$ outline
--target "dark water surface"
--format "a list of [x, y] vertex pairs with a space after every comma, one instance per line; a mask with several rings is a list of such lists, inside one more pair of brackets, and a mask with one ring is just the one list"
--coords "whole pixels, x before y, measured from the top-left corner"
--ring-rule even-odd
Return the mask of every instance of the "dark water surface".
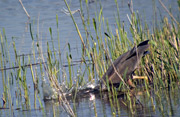
[[[49, 30], [50, 26], [52, 28], [53, 36], [55, 47], [58, 51], [57, 29], [56, 24], [56, 13], [59, 18], [59, 30], [60, 46], [62, 53], [62, 58], [63, 64], [67, 64], [66, 55], [68, 48], [67, 43], [70, 43], [73, 61], [80, 60], [81, 54], [81, 42], [73, 24], [71, 17], [62, 12], [63, 8], [66, 8], [65, 4], [63, 0], [23, 0], [23, 3], [31, 18], [29, 21], [18, 0], [0, 0], [0, 30], [2, 34], [5, 27], [6, 37], [10, 47], [11, 62], [15, 61], [15, 57], [12, 42], [15, 41], [17, 51], [18, 55], [27, 54], [32, 54], [32, 41], [31, 37], [28, 23], [32, 23], [32, 27], [35, 38], [37, 33], [40, 39], [43, 46], [43, 50], [46, 51], [47, 47], [47, 41], [51, 41]], [[143, 93], [137, 94], [138, 99], [146, 106], [143, 109], [138, 107], [135, 115], [140, 116], [155, 116], [180, 115], [180, 108], [179, 91], [178, 89], [168, 90], [164, 89], [160, 94], [166, 94], [159, 97], [156, 95], [156, 91], [151, 91], [150, 97]], [[60, 107], [58, 103], [47, 102], [43, 104], [45, 108], [44, 110], [33, 110], [34, 104], [34, 93], [31, 72], [29, 68], [26, 77], [27, 77], [30, 95], [32, 111], [15, 110], [16, 108], [21, 106], [16, 105], [15, 91], [18, 90], [16, 85], [11, 86], [11, 95], [13, 100], [14, 109], [4, 109], [0, 110], [0, 116], [53, 116], [54, 114], [57, 116], [67, 116], [66, 112]], [[110, 104], [105, 95], [102, 100], [99, 95], [89, 94], [90, 96], [82, 99], [78, 99], [75, 104], [71, 103], [72, 107], [75, 105], [76, 107], [76, 112], [77, 116], [95, 116], [94, 102], [96, 105], [97, 116], [111, 116], [113, 115]], [[153, 9], [155, 3], [158, 13], [161, 12], [162, 17], [158, 16], [157, 20], [161, 21], [164, 16], [169, 17], [158, 1], [159, 0], [135, 0], [133, 4], [134, 11], [140, 12], [142, 19], [145, 19], [150, 28], [153, 24], [154, 15]], [[106, 20], [107, 18], [113, 32], [115, 29], [115, 25], [116, 7], [114, 0], [100, 0], [103, 8], [103, 14]], [[130, 17], [130, 11], [128, 7], [128, 0], [118, 0], [118, 2], [120, 13], [121, 23], [124, 22], [125, 28], [128, 34], [128, 39], [133, 40], [130, 33], [129, 28], [130, 25], [127, 16], [128, 13]], [[176, 17], [179, 12], [176, 0], [163, 0], [163, 2], [167, 7], [171, 9], [172, 14]], [[99, 12], [100, 7], [94, 2], [89, 3], [89, 7], [90, 23], [92, 23], [92, 19], [95, 18], [95, 12]], [[134, 114], [125, 106], [123, 102], [123, 98], [119, 98], [120, 102], [121, 108], [120, 112], [122, 116], [133, 116]], [[72, 16], [74, 16], [76, 22], [81, 32], [83, 37], [85, 38], [84, 28], [83, 27], [82, 22], [78, 13], [76, 13]], [[71, 10], [76, 10], [80, 8], [79, 0], [68, 0], [69, 5], [70, 3]], [[2, 78], [0, 78], [0, 95], [3, 91]], [[84, 14], [86, 18], [87, 16], [85, 8], [85, 0], [81, 0], [84, 8]], [[155, 107], [153, 107], [151, 99], [152, 97], [154, 99], [154, 103]], [[94, 30], [92, 25], [90, 25], [90, 29]], [[157, 105], [160, 101], [162, 105]], [[37, 107], [41, 106], [37, 102]], [[0, 105], [3, 105], [1, 100]], [[0, 71], [0, 77], [2, 73]], [[166, 106], [168, 108], [163, 108]], [[99, 3], [99, 0], [96, 2]]]

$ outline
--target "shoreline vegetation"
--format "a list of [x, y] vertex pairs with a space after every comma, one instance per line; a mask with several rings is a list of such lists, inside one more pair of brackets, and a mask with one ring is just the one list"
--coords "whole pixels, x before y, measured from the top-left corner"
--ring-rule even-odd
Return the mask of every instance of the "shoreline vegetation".
[[[117, 0], [115, 0], [117, 11], [115, 32], [111, 32], [110, 26], [108, 20], [105, 20], [102, 7], [95, 15], [95, 18], [90, 19], [88, 14], [87, 21], [83, 15], [83, 10], [87, 10], [87, 13], [89, 13], [88, 0], [85, 0], [86, 4], [86, 9], [82, 8], [82, 0], [80, 0], [80, 9], [72, 12], [66, 0], [64, 0], [67, 8], [63, 12], [71, 17], [82, 44], [81, 45], [81, 54], [82, 52], [81, 60], [77, 61], [80, 65], [79, 69], [74, 68], [70, 47], [68, 43], [69, 51], [66, 56], [68, 65], [63, 65], [61, 55], [59, 32], [58, 14], [56, 17], [58, 46], [55, 50], [54, 43], [54, 39], [52, 35], [52, 29], [48, 28], [51, 36], [51, 42], [47, 42], [47, 50], [42, 50], [42, 45], [37, 32], [35, 37], [34, 34], [31, 22], [29, 25], [33, 48], [32, 49], [33, 61], [29, 54], [20, 56], [18, 54], [18, 50], [16, 50], [16, 45], [14, 41], [8, 44], [4, 28], [0, 34], [1, 43], [0, 52], [1, 74], [3, 89], [2, 102], [2, 109], [20, 109], [24, 110], [39, 109], [44, 109], [39, 88], [42, 85], [44, 97], [58, 100], [66, 112], [71, 116], [76, 116], [76, 110], [75, 105], [71, 106], [67, 97], [71, 98], [72, 102], [76, 101], [80, 94], [79, 91], [91, 91], [86, 89], [91, 89], [95, 87], [102, 76], [115, 59], [135, 45], [137, 45], [142, 41], [149, 40], [149, 48], [150, 54], [142, 59], [138, 70], [134, 73], [140, 76], [147, 76], [150, 82], [146, 82], [143, 80], [138, 80], [133, 82], [137, 85], [135, 92], [139, 90], [138, 86], [148, 94], [152, 107], [155, 108], [154, 102], [160, 100], [160, 95], [163, 95], [163, 89], [169, 89], [173, 90], [179, 88], [180, 72], [180, 26], [178, 21], [165, 6], [161, 0], [158, 0], [169, 16], [163, 17], [161, 21], [158, 21], [154, 19], [152, 29], [149, 29], [148, 24], [141, 18], [139, 14], [133, 11], [133, 5], [132, 1], [128, 4], [131, 14], [127, 15], [130, 26], [130, 30], [134, 41], [128, 39], [127, 33], [124, 29], [124, 25], [121, 21]], [[136, 113], [136, 101], [138, 100], [133, 92], [126, 88], [125, 84], [122, 82], [119, 89], [123, 89], [122, 91], [127, 101], [125, 103], [132, 113]], [[120, 92], [114, 88], [110, 91], [110, 87], [108, 87], [108, 98], [113, 112], [120, 116], [120, 109], [118, 97]], [[34, 99], [30, 99], [26, 74], [28, 70], [31, 74], [34, 88]], [[83, 27], [84, 27], [85, 36], [82, 36], [77, 24], [73, 17], [73, 13], [79, 13], [79, 17], [81, 18]], [[16, 86], [18, 90], [15, 90], [16, 98], [16, 104], [13, 104], [12, 94], [11, 91], [12, 85]], [[11, 46], [14, 50], [15, 60], [11, 60], [11, 56], [9, 52]], [[90, 25], [94, 26], [95, 38], [89, 30]], [[157, 97], [156, 99], [152, 98], [150, 94], [152, 89]], [[156, 6], [154, 6], [153, 12], [156, 13]], [[31, 107], [31, 101], [33, 100], [34, 107]], [[63, 67], [67, 67], [68, 71], [64, 71]], [[142, 108], [144, 107], [142, 102], [139, 102]], [[160, 102], [160, 107], [163, 107], [163, 103]], [[93, 24], [89, 24], [90, 20], [92, 20]], [[60, 74], [60, 68], [64, 72]], [[96, 109], [94, 110], [96, 117], [97, 115]], [[26, 61], [25, 56], [29, 56]], [[82, 65], [86, 70], [82, 70]], [[76, 69], [78, 74], [74, 74]], [[41, 107], [37, 107], [37, 102]], [[166, 111], [161, 108], [161, 112]], [[99, 95], [104, 94], [101, 91]], [[26, 12], [25, 7], [21, 4]], [[93, 106], [96, 107], [95, 101]], [[156, 16], [161, 14], [153, 14]], [[77, 79], [73, 79], [75, 75]], [[29, 19], [31, 17], [27, 15]], [[170, 19], [166, 18], [170, 16]], [[101, 29], [102, 25], [104, 29]], [[106, 35], [105, 37], [101, 35]]]

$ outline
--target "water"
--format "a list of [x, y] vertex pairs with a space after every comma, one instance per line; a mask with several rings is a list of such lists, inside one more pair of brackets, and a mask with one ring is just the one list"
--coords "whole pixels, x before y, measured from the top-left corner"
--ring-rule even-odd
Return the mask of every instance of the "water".
[[[50, 38], [49, 28], [52, 27], [53, 36], [55, 47], [58, 51], [57, 29], [56, 22], [56, 13], [59, 18], [59, 30], [60, 46], [62, 53], [62, 58], [63, 64], [67, 64], [66, 56], [66, 52], [69, 52], [68, 48], [67, 43], [70, 43], [71, 47], [71, 53], [74, 61], [76, 60], [80, 60], [81, 52], [81, 42], [75, 28], [73, 23], [71, 17], [62, 12], [62, 8], [66, 8], [64, 1], [56, 0], [23, 0], [23, 4], [30, 15], [32, 20], [28, 20], [28, 19], [21, 6], [18, 0], [0, 0], [0, 26], [1, 34], [4, 27], [5, 29], [8, 43], [10, 43], [10, 47], [11, 61], [15, 62], [14, 50], [13, 49], [12, 42], [15, 41], [16, 47], [19, 55], [26, 54], [32, 54], [32, 40], [30, 34], [29, 27], [28, 23], [31, 22], [34, 35], [38, 34], [43, 46], [43, 50], [46, 51], [47, 47], [47, 41], [51, 43], [51, 36]], [[27, 77], [30, 95], [32, 111], [14, 110], [9, 109], [5, 110], [0, 110], [0, 115], [3, 116], [7, 115], [16, 116], [45, 116], [43, 115], [52, 116], [54, 107], [56, 115], [65, 116], [66, 114], [59, 105], [49, 102], [43, 104], [45, 107], [44, 113], [42, 110], [33, 110], [34, 93], [31, 72], [29, 68], [27, 72]], [[93, 101], [96, 102], [96, 109], [98, 116], [112, 116], [111, 109], [108, 100], [99, 98], [96, 94], [94, 100], [90, 100], [91, 97], [79, 99], [75, 104], [76, 106], [76, 111], [78, 116], [94, 116], [94, 110]], [[134, 11], [138, 11], [142, 15], [142, 19], [146, 20], [149, 27], [153, 26], [153, 21], [154, 17], [153, 12], [153, 1], [149, 0], [139, 0], [133, 2]], [[116, 7], [115, 3], [110, 0], [105, 0], [101, 2], [103, 9], [103, 14], [106, 20], [107, 18], [113, 32], [115, 31], [115, 25]], [[121, 22], [124, 22], [125, 26], [125, 29], [128, 33], [128, 39], [133, 40], [129, 30], [130, 25], [127, 16], [128, 13], [130, 17], [130, 11], [128, 7], [128, 1], [124, 0], [118, 0]], [[177, 18], [178, 8], [176, 1], [168, 0], [163, 0], [163, 2], [167, 7], [171, 7], [171, 11], [173, 15]], [[90, 23], [92, 24], [92, 18], [95, 18], [95, 12], [100, 12], [100, 7], [94, 2], [90, 2], [89, 7]], [[140, 111], [137, 115], [141, 115], [158, 116], [162, 114], [160, 109], [153, 111], [151, 106], [144, 109], [147, 111]], [[178, 110], [180, 110], [178, 106], [179, 100], [178, 101], [179, 94], [175, 97], [170, 99], [175, 104], [172, 104], [173, 115], [179, 115]], [[76, 13], [72, 16], [74, 16], [76, 22], [82, 34], [83, 38], [85, 38], [85, 34], [79, 14], [80, 13]], [[162, 13], [162, 17], [156, 17], [159, 21], [165, 16], [169, 17], [158, 1], [156, 0], [155, 3], [157, 7], [157, 11]], [[80, 8], [79, 0], [68, 1], [72, 10], [76, 10]], [[122, 106], [121, 115], [123, 116], [127, 116], [131, 115], [130, 110]], [[15, 85], [11, 91], [14, 106], [16, 99], [14, 92], [17, 90]], [[144, 95], [140, 95], [139, 97], [143, 103], [149, 103], [151, 102], [142, 96]], [[3, 91], [2, 82], [0, 77], [0, 92], [2, 95]], [[82, 2], [84, 10], [86, 5], [84, 0]], [[90, 24], [90, 28], [94, 33], [93, 29], [93, 25]], [[86, 9], [83, 14], [87, 17]], [[156, 95], [152, 94], [152, 98], [156, 98]], [[37, 107], [40, 107], [39, 103], [37, 103]], [[101, 1], [97, 1], [98, 4]], [[75, 69], [79, 69], [76, 66]], [[73, 106], [73, 103], [70, 104]], [[42, 95], [40, 98], [42, 99]]]

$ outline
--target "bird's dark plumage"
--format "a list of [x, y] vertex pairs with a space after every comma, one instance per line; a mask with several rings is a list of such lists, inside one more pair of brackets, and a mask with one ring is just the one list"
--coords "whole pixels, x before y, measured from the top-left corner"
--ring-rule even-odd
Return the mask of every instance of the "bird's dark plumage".
[[[124, 80], [127, 81], [131, 76], [137, 68], [139, 63], [140, 63], [141, 58], [147, 54], [149, 52], [145, 50], [147, 50], [149, 46], [148, 41], [150, 40], [147, 40], [142, 42], [136, 47], [136, 46], [134, 47], [130, 50], [123, 54], [114, 61], [113, 63], [117, 71], [122, 77], [125, 76]], [[112, 65], [111, 65], [103, 76], [101, 80], [103, 81], [101, 83], [102, 87], [105, 87], [106, 82], [106, 78], [108, 78], [108, 81], [110, 85], [114, 84], [118, 84], [122, 81], [121, 80], [115, 72], [115, 71]]]

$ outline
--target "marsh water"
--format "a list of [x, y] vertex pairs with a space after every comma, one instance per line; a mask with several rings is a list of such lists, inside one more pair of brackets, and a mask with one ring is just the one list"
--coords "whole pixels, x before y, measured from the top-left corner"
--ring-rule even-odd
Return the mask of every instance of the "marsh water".
[[[33, 58], [32, 53], [33, 46], [29, 26], [30, 22], [34, 33], [34, 38], [38, 35], [43, 46], [44, 53], [47, 49], [47, 42], [51, 42], [52, 40], [49, 30], [51, 27], [53, 38], [54, 44], [54, 48], [57, 48], [55, 51], [58, 51], [57, 29], [56, 20], [56, 15], [58, 15], [59, 27], [59, 31], [60, 46], [62, 58], [62, 63], [65, 68], [68, 63], [66, 56], [67, 52], [69, 52], [69, 48], [68, 44], [70, 45], [73, 63], [77, 64], [74, 68], [75, 73], [74, 78], [76, 78], [76, 72], [79, 66], [80, 61], [81, 57], [81, 42], [77, 33], [71, 17], [63, 12], [66, 6], [63, 0], [24, 0], [22, 1], [31, 18], [30, 21], [27, 17], [23, 9], [18, 0], [0, 0], [0, 29], [3, 34], [3, 27], [5, 30], [6, 38], [9, 45], [9, 51], [11, 58], [12, 63], [15, 63], [15, 58], [13, 46], [12, 42], [15, 42], [18, 56], [24, 56], [28, 60], [28, 54]], [[136, 96], [144, 106], [143, 109], [137, 105], [136, 109], [135, 116], [180, 116], [180, 94], [179, 87], [171, 87], [163, 89], [159, 92], [151, 89], [150, 94], [148, 94], [142, 91], [136, 92]], [[34, 94], [33, 83], [30, 69], [28, 69], [26, 74], [29, 91], [30, 99], [31, 110], [23, 110], [20, 105], [17, 105], [15, 92], [18, 90], [14, 82], [10, 87], [12, 102], [15, 108], [0, 109], [0, 116], [62, 116], [69, 116], [58, 103], [53, 101], [43, 102], [44, 109], [34, 109]], [[78, 97], [77, 101], [70, 100], [70, 104], [75, 110], [77, 116], [96, 116], [95, 112], [96, 110], [97, 116], [117, 116], [112, 113], [112, 109], [109, 101], [105, 93], [102, 98], [99, 94], [89, 94], [84, 97]], [[153, 19], [155, 18], [154, 14], [153, 7], [156, 6], [157, 12], [161, 13], [161, 18], [160, 16], [156, 17], [158, 21], [161, 21], [164, 16], [166, 16], [170, 19], [169, 15], [167, 13], [160, 4], [158, 0], [137, 0], [133, 2], [133, 9], [141, 15], [142, 19], [146, 20], [148, 27], [152, 27], [154, 24]], [[100, 7], [98, 4], [100, 1], [103, 9], [103, 15], [106, 20], [107, 18], [112, 31], [116, 31], [115, 30], [116, 5], [114, 1], [110, 0], [90, 0], [88, 4], [89, 6], [89, 15], [90, 23], [93, 23], [92, 19], [95, 18], [95, 13], [100, 12]], [[130, 12], [128, 5], [128, 0], [118, 0], [119, 9], [120, 13], [121, 23], [123, 23], [129, 39], [133, 41], [129, 28], [130, 26], [127, 16]], [[166, 7], [171, 9], [172, 14], [177, 17], [179, 13], [178, 5], [176, 0], [163, 0], [163, 2], [166, 6]], [[125, 105], [126, 100], [122, 97], [123, 98], [119, 98], [120, 106], [120, 115], [125, 116], [132, 116], [135, 114]], [[85, 34], [81, 19], [79, 13], [72, 14], [73, 15], [81, 33], [85, 39]], [[72, 11], [80, 9], [80, 5], [79, 0], [68, 0], [68, 2]], [[0, 78], [0, 94], [3, 94], [3, 89], [2, 78]], [[40, 99], [43, 100], [42, 88], [39, 85], [40, 95]], [[82, 5], [84, 9], [86, 8], [85, 0], [82, 0]], [[88, 11], [84, 10], [83, 15], [87, 17], [87, 12]], [[89, 26], [90, 30], [92, 28], [92, 34], [93, 32], [93, 25]], [[40, 103], [37, 103], [36, 107], [40, 107]], [[0, 104], [3, 105], [3, 101], [1, 99]], [[32, 66], [39, 68], [38, 64], [37, 66]], [[2, 72], [0, 72], [0, 76], [2, 76]], [[23, 101], [21, 105], [25, 105]], [[50, 44], [50, 50], [52, 47]], [[9, 70], [5, 71], [9, 73]], [[11, 66], [6, 66], [7, 68]], [[41, 84], [41, 81], [38, 82]], [[152, 103], [152, 99], [154, 100]]]

